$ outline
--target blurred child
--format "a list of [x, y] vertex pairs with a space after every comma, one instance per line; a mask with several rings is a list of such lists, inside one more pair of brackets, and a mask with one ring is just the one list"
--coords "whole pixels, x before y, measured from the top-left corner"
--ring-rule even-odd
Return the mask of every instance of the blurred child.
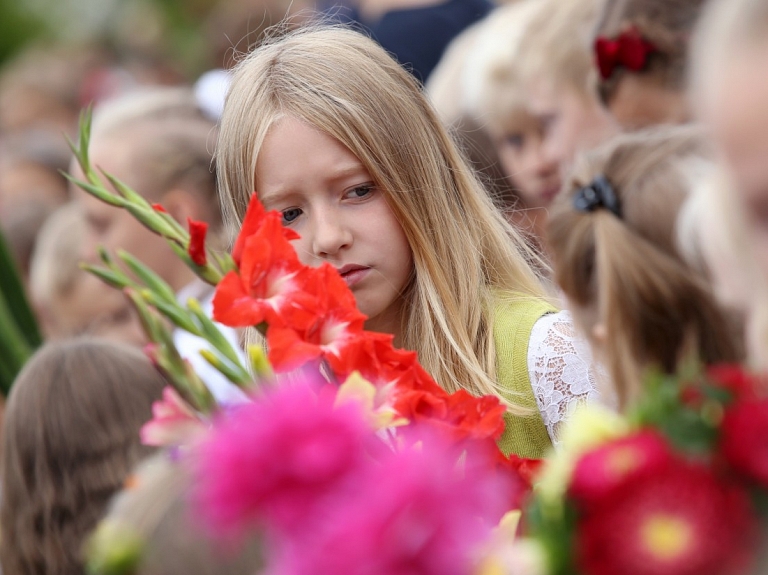
[[80, 204], [72, 202], [59, 209], [47, 220], [40, 231], [32, 258], [29, 287], [32, 300], [46, 340], [63, 339], [86, 334], [140, 346], [147, 342], [139, 321], [129, 302], [119, 290], [106, 289], [103, 283], [94, 276], [81, 270], [79, 266], [82, 244], [85, 238], [85, 221]]
[[[760, 0], [715, 0], [709, 5], [697, 31], [693, 53], [692, 95], [699, 117], [705, 122], [715, 138], [727, 179], [710, 191], [713, 198], [707, 210], [709, 219], [726, 230], [723, 240], [712, 248], [726, 252], [726, 258], [739, 268], [740, 286], [748, 286], [748, 294], [740, 290], [734, 295], [745, 303], [751, 361], [764, 370], [768, 367], [768, 300], [765, 296], [768, 279], [768, 157], [768, 110], [765, 105], [768, 94], [768, 80], [763, 72], [768, 54], [768, 5]], [[702, 235], [712, 244], [717, 241], [705, 230]]]
[[[221, 220], [216, 193], [216, 169], [211, 156], [216, 134], [216, 124], [201, 111], [191, 90], [184, 88], [157, 88], [130, 94], [103, 104], [95, 111], [90, 149], [92, 164], [117, 177], [153, 203], [157, 203], [184, 226], [190, 219], [209, 223], [208, 240], [215, 249], [220, 234]], [[210, 314], [213, 289], [198, 279], [174, 253], [164, 239], [147, 230], [125, 210], [117, 209], [76, 188], [75, 196], [85, 213], [86, 233], [83, 256], [88, 261], [98, 263], [97, 247], [101, 245], [111, 253], [120, 249], [130, 253], [153, 270], [170, 285], [183, 305], [189, 297], [196, 297]], [[181, 330], [175, 330], [174, 340], [183, 357], [187, 358], [218, 400], [226, 402], [241, 399], [242, 394], [198, 354], [206, 344], [201, 339]], [[239, 338], [232, 329], [221, 328], [236, 348]], [[73, 165], [73, 173], [80, 175], [79, 167]]]
[[740, 358], [740, 347], [727, 318], [715, 301], [705, 277], [684, 263], [676, 244], [678, 212], [701, 175], [708, 175], [708, 148], [701, 132], [688, 128], [666, 128], [650, 132], [623, 136], [582, 159], [553, 207], [548, 227], [548, 238], [555, 265], [555, 279], [567, 298], [577, 324], [589, 337], [596, 355], [605, 362], [621, 406], [627, 406], [638, 396], [646, 370], [653, 368], [673, 374], [681, 360], [693, 356], [707, 363], [734, 361]]
[[521, 78], [527, 93], [528, 106], [543, 127], [542, 152], [549, 160], [559, 164], [561, 178], [566, 176], [577, 154], [590, 149], [613, 136], [618, 128], [615, 121], [599, 102], [596, 92], [597, 73], [594, 67], [591, 42], [602, 0], [541, 0], [536, 15], [527, 27], [521, 41], [519, 52], [522, 56], [519, 61]]
[[603, 9], [594, 46], [596, 63], [600, 76], [598, 88], [601, 99], [624, 130], [634, 130], [657, 124], [688, 122], [690, 118], [689, 107], [685, 92], [685, 80], [688, 55], [689, 41], [705, 0], [607, 0]]
[[520, 73], [520, 62], [527, 56], [521, 49], [521, 38], [540, 10], [540, 0], [530, 0], [497, 9], [486, 19], [481, 35], [467, 59], [465, 78], [469, 109], [474, 117], [484, 119], [490, 136], [504, 171], [513, 183], [517, 201], [510, 211], [510, 219], [526, 231], [528, 236], [539, 248], [542, 244], [543, 232], [548, 207], [560, 189], [559, 165], [544, 149], [544, 125], [530, 111]]
[[152, 451], [139, 442], [139, 429], [151, 416], [152, 402], [160, 398], [165, 381], [139, 350], [102, 341], [85, 339], [47, 345], [35, 354], [15, 380], [6, 408], [2, 439], [2, 476], [3, 496], [0, 518], [2, 533], [0, 556], [3, 572], [24, 575], [83, 573], [81, 549], [84, 539], [105, 511], [111, 496], [120, 489], [134, 465]]
[[417, 351], [422, 365], [447, 390], [465, 389], [473, 394], [497, 394], [508, 406], [507, 428], [500, 442], [502, 449], [531, 457], [543, 454], [575, 402], [596, 397], [589, 359], [578, 349], [570, 318], [547, 302], [544, 289], [530, 262], [537, 261], [520, 236], [500, 215], [450, 139], [414, 79], [376, 44], [353, 31], [330, 28], [304, 30], [257, 49], [236, 68], [224, 113], [218, 149], [220, 191], [226, 216], [237, 226], [255, 189], [267, 209], [281, 211], [284, 223], [302, 236], [293, 243], [302, 262], [308, 265], [332, 264], [351, 288], [361, 312], [368, 316], [365, 329], [394, 335], [395, 345]]
[[110, 568], [115, 557], [119, 561], [126, 541], [138, 541], [136, 561], [130, 571], [131, 575], [242, 575], [257, 575], [263, 566], [262, 554], [259, 543], [249, 540], [240, 542], [236, 549], [228, 549], [218, 541], [214, 540], [201, 518], [194, 515], [192, 492], [192, 474], [186, 460], [172, 461], [168, 453], [160, 453], [144, 462], [131, 478], [131, 484], [115, 497], [108, 512], [93, 535], [87, 547], [89, 572], [95, 575], [106, 575], [113, 572]]

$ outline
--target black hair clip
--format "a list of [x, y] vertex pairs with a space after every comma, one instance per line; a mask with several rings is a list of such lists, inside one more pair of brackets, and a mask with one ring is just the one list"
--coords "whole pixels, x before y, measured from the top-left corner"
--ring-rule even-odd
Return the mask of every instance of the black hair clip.
[[603, 175], [599, 175], [588, 185], [580, 189], [576, 194], [573, 201], [573, 205], [578, 211], [591, 212], [599, 208], [603, 208], [608, 210], [621, 219], [621, 213], [619, 201], [613, 188], [607, 179]]

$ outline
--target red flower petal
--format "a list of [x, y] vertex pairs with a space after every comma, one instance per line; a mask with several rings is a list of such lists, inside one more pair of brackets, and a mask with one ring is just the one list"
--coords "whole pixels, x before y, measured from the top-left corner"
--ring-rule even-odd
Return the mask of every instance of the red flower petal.
[[743, 572], [753, 544], [754, 520], [748, 497], [741, 489], [723, 484], [705, 467], [676, 462], [642, 480], [629, 482], [611, 498], [585, 516], [576, 526], [577, 539], [574, 544], [578, 572], [593, 575], [721, 575]]
[[612, 495], [626, 483], [656, 472], [668, 464], [672, 456], [670, 449], [665, 439], [655, 431], [648, 430], [610, 442], [586, 454], [577, 462], [569, 489], [571, 497], [583, 504], [595, 504]]
[[[246, 241], [258, 231], [264, 223], [267, 213], [258, 198], [257, 194], [253, 193], [250, 199], [249, 203], [240, 232], [233, 247], [232, 256], [236, 264], [240, 266], [241, 261]], [[295, 231], [281, 226], [283, 237], [288, 240], [294, 240], [300, 237]]]
[[721, 426], [721, 451], [728, 462], [735, 470], [764, 487], [768, 487], [768, 444], [766, 440], [768, 433], [768, 399], [747, 401], [739, 401], [726, 410]]
[[151, 206], [155, 211], [162, 213], [168, 213], [167, 211], [161, 204], [157, 203], [152, 203]]
[[207, 262], [207, 258], [205, 246], [205, 242], [208, 226], [206, 222], [192, 220], [188, 218], [188, 225], [190, 236], [190, 242], [187, 250], [190, 257], [194, 263], [200, 266], [204, 266]]

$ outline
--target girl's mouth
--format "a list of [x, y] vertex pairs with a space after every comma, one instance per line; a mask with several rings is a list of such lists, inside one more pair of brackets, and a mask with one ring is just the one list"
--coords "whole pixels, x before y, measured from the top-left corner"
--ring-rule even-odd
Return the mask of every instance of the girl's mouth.
[[370, 267], [353, 264], [348, 264], [338, 269], [338, 272], [350, 288], [359, 282], [367, 276], [371, 268]]

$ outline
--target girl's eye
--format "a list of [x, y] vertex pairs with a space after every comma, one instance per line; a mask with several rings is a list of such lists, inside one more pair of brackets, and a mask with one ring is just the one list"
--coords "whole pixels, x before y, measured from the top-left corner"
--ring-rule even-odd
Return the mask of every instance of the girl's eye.
[[518, 149], [523, 148], [525, 140], [523, 134], [510, 134], [505, 137], [506, 143], [511, 146]]
[[354, 188], [346, 193], [346, 197], [352, 199], [360, 199], [368, 196], [373, 192], [374, 186], [370, 184], [365, 184]]
[[292, 222], [298, 218], [301, 214], [302, 210], [298, 208], [290, 208], [282, 211], [282, 220], [283, 224], [287, 224]]

